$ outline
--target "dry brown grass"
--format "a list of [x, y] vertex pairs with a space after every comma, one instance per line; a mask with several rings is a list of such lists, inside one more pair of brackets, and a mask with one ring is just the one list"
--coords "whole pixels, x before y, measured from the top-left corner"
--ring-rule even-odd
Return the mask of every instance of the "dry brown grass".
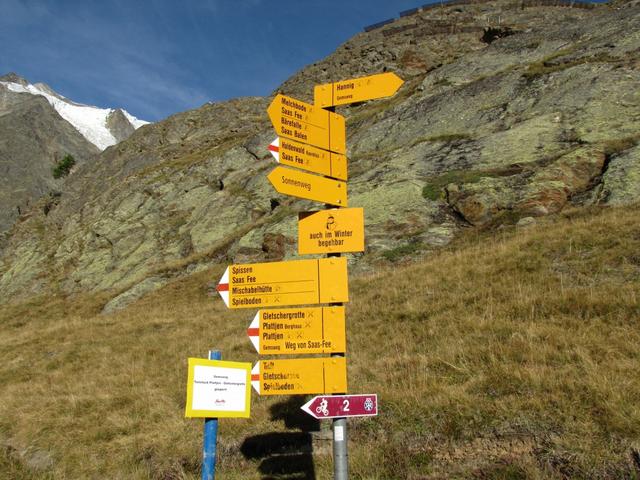
[[[381, 270], [375, 275], [352, 279], [348, 313], [350, 392], [378, 392], [382, 415], [372, 420], [350, 420], [350, 466], [353, 479], [483, 478], [488, 479], [635, 478], [629, 458], [629, 449], [640, 447], [640, 329], [640, 242], [639, 208], [577, 210], [527, 229], [479, 235], [472, 233], [424, 263]], [[221, 275], [222, 265], [171, 284], [113, 316], [98, 315], [105, 298], [46, 298], [0, 308], [0, 478], [198, 479], [202, 421], [183, 419], [187, 356], [205, 356], [208, 348], [219, 347], [226, 359], [254, 362], [257, 358], [244, 332], [254, 312], [226, 310], [219, 299], [207, 297], [207, 284]], [[219, 478], [259, 479], [262, 458], [242, 455], [243, 441], [266, 433], [290, 431], [272, 412], [284, 399], [253, 397], [251, 420], [221, 420]], [[313, 469], [318, 478], [331, 478], [331, 459], [316, 454]], [[261, 478], [302, 478], [273, 475]]]

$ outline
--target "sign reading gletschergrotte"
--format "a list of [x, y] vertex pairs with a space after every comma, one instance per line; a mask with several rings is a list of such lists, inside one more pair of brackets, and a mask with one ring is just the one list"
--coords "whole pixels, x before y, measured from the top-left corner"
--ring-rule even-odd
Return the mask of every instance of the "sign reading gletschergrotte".
[[188, 358], [188, 376], [186, 410], [185, 417], [217, 418], [224, 417], [237, 417], [248, 418], [250, 414], [250, 393], [251, 363], [246, 363], [212, 360], [197, 358]]

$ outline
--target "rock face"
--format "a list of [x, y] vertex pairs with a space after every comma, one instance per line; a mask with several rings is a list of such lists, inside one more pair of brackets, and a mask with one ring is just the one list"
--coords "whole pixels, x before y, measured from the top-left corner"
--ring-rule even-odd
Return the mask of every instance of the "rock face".
[[45, 194], [60, 190], [63, 180], [53, 179], [52, 168], [67, 154], [71, 154], [81, 164], [97, 154], [98, 150], [67, 122], [63, 120], [44, 98], [25, 94], [9, 94], [0, 84], [0, 172], [0, 237], [4, 234], [21, 215], [27, 215], [34, 202]]
[[106, 123], [107, 127], [118, 143], [126, 139], [135, 131], [135, 127], [131, 123], [121, 109], [115, 109], [107, 116]]
[[[101, 150], [91, 141], [96, 135], [86, 135], [93, 125], [82, 123], [82, 112], [101, 109], [76, 104], [58, 94], [45, 84], [40, 83], [33, 85], [14, 73], [0, 76], [0, 164], [3, 174], [0, 180], [0, 251], [2, 247], [2, 238], [18, 218], [29, 210], [35, 201], [51, 193], [58, 193], [65, 179], [54, 179], [52, 172], [55, 164], [70, 153], [80, 165], [96, 156]], [[135, 128], [123, 110], [105, 110], [106, 119], [103, 133], [113, 138], [114, 143], [128, 138]], [[70, 118], [63, 118], [58, 110], [61, 105]]]
[[[348, 119], [349, 205], [365, 207], [367, 255], [357, 256], [356, 268], [374, 268], [377, 262], [425, 252], [449, 242], [461, 228], [533, 223], [536, 217], [557, 212], [569, 204], [639, 202], [640, 78], [640, 7], [631, 2], [612, 7], [579, 8], [535, 6], [535, 2], [499, 1], [438, 6], [354, 37], [327, 58], [295, 74], [277, 91], [311, 102], [314, 84], [393, 69], [406, 81], [395, 97], [337, 109]], [[54, 289], [64, 292], [113, 290], [116, 298], [109, 311], [176, 276], [218, 262], [286, 259], [296, 254], [295, 212], [320, 208], [317, 204], [279, 196], [265, 178], [274, 165], [265, 147], [276, 137], [265, 113], [271, 98], [243, 98], [186, 112], [140, 130], [73, 174], [45, 217], [42, 204], [12, 230], [0, 267], [0, 292], [7, 297]]]

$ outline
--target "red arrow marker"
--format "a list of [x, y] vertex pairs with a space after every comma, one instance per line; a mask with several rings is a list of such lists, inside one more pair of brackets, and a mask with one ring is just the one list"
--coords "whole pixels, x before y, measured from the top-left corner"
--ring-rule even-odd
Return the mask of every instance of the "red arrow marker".
[[342, 417], [351, 417], [374, 416], [378, 414], [377, 394], [361, 394], [357, 395], [348, 395], [316, 396], [300, 408], [316, 419], [328, 419]]
[[255, 316], [248, 329], [247, 328], [247, 333], [250, 339], [256, 350], [256, 351], [260, 352], [260, 324], [259, 320], [260, 312], [258, 312]]

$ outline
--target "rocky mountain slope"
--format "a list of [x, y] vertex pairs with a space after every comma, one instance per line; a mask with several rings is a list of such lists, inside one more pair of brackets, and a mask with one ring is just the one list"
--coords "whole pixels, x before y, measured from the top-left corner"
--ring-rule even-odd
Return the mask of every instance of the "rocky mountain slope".
[[[632, 203], [640, 199], [640, 9], [636, 1], [585, 9], [501, 0], [484, 2], [446, 4], [415, 13], [352, 38], [330, 56], [300, 71], [277, 90], [309, 102], [315, 84], [392, 69], [406, 81], [394, 98], [337, 109], [348, 118], [349, 206], [365, 206], [367, 251], [351, 271], [373, 268], [377, 263], [425, 253], [449, 242], [463, 227], [489, 228], [505, 224], [526, 224], [571, 205]], [[0, 292], [7, 298], [47, 291], [72, 292], [110, 290], [116, 298], [108, 309], [159, 286], [178, 273], [192, 272], [217, 262], [286, 258], [295, 254], [295, 212], [319, 206], [277, 195], [265, 178], [273, 166], [266, 148], [275, 136], [265, 112], [271, 98], [242, 98], [182, 113], [138, 131], [73, 174], [57, 202], [44, 201], [15, 227], [4, 249], [0, 271]]]
[[53, 179], [52, 169], [65, 155], [71, 154], [79, 165], [89, 160], [107, 147], [125, 139], [137, 128], [147, 123], [140, 121], [123, 110], [103, 109], [78, 104], [63, 97], [44, 84], [32, 84], [15, 74], [0, 76], [0, 168], [2, 172], [0, 179], [0, 235], [7, 231], [19, 216], [27, 212], [36, 200], [49, 194], [54, 196], [49, 201], [56, 201], [65, 179]]

